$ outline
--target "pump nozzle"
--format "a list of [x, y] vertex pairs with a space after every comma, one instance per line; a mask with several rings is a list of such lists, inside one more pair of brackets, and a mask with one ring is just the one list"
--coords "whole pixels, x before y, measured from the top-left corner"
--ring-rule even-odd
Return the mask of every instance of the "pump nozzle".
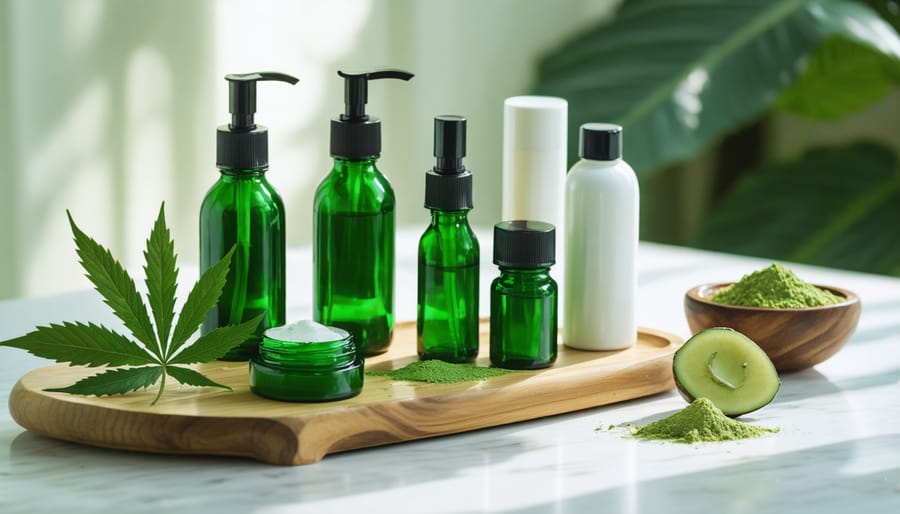
[[253, 169], [268, 166], [268, 133], [266, 127], [262, 125], [257, 126], [254, 119], [256, 108], [256, 82], [261, 81], [279, 81], [295, 84], [299, 80], [291, 75], [274, 72], [257, 72], [242, 74], [229, 74], [224, 77], [229, 82], [229, 111], [232, 115], [230, 124], [217, 126], [217, 166], [239, 169]]
[[365, 114], [368, 97], [368, 80], [391, 79], [410, 80], [414, 75], [406, 71], [394, 69], [385, 69], [371, 72], [352, 73], [341, 71], [336, 72], [345, 82], [345, 112], [331, 120], [331, 155], [347, 159], [355, 159], [377, 156], [381, 153], [381, 127], [379, 118]]
[[261, 81], [279, 81], [296, 84], [299, 80], [291, 75], [275, 72], [256, 72], [243, 74], [229, 74], [224, 77], [229, 83], [229, 108], [232, 118], [229, 128], [236, 131], [255, 129], [254, 115], [256, 111], [256, 82]]
[[367, 92], [368, 80], [393, 78], [407, 81], [413, 78], [413, 74], [402, 70], [394, 69], [386, 69], [372, 72], [350, 73], [341, 71], [337, 72], [339, 76], [345, 79], [345, 112], [340, 116], [341, 121], [368, 121], [368, 116], [364, 110], [368, 100]]
[[458, 115], [441, 115], [434, 118], [434, 154], [436, 161], [434, 168], [426, 172], [425, 185], [425, 208], [439, 210], [467, 210], [472, 208], [472, 176], [463, 163], [466, 152], [466, 118]]

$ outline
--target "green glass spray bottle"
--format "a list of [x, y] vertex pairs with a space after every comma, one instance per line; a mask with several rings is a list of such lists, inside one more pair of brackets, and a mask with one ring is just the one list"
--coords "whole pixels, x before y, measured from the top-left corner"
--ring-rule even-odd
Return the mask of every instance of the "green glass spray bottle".
[[334, 159], [333, 168], [316, 190], [313, 212], [313, 318], [320, 323], [345, 329], [351, 333], [361, 353], [371, 355], [386, 352], [391, 341], [393, 329], [395, 243], [395, 196], [390, 183], [375, 165], [381, 151], [381, 128], [380, 119], [366, 115], [368, 80], [394, 78], [408, 81], [414, 75], [400, 70], [383, 70], [369, 73], [338, 73], [345, 81], [345, 113], [331, 121], [331, 155]]
[[[246, 74], [230, 74], [225, 77], [229, 84], [229, 109], [232, 116], [231, 123], [217, 127], [217, 165], [222, 175], [206, 195], [200, 211], [200, 272], [204, 272], [222, 258], [231, 248], [235, 248], [225, 286], [217, 304], [208, 314], [200, 329], [204, 335], [219, 327], [242, 322], [266, 312], [256, 334], [260, 337], [266, 328], [285, 324], [285, 214], [281, 197], [265, 178], [268, 167], [268, 135], [266, 127], [255, 124], [256, 98], [256, 81], [280, 81], [295, 84], [299, 79], [281, 73], [261, 72]], [[260, 338], [252, 338], [229, 352], [223, 360], [246, 360], [257, 353]]]
[[459, 116], [436, 116], [434, 127], [434, 154], [436, 161], [434, 168], [426, 173], [425, 194], [425, 207], [431, 210], [432, 220], [419, 242], [418, 253], [417, 336], [418, 355], [423, 359], [438, 359], [453, 363], [472, 362], [477, 357], [479, 346], [479, 245], [474, 232], [468, 223], [467, 214], [472, 208], [472, 176], [462, 163], [466, 152], [466, 118]]

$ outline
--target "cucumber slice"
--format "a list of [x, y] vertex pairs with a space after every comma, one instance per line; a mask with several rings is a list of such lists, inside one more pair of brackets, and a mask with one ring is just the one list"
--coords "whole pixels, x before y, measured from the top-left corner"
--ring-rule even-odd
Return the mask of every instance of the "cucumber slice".
[[673, 372], [678, 390], [689, 403], [698, 398], [707, 398], [726, 415], [734, 417], [754, 411], [770, 403], [780, 388], [780, 380], [774, 366], [765, 351], [750, 339], [741, 333], [729, 328], [710, 328], [695, 334], [674, 354]]

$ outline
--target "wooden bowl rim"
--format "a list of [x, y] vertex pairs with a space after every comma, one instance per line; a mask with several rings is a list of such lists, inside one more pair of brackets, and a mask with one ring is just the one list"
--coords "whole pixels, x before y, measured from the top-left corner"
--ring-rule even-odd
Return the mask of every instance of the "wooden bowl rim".
[[829, 305], [799, 308], [781, 308], [759, 307], [733, 305], [713, 302], [709, 300], [709, 296], [701, 296], [700, 291], [714, 291], [733, 284], [735, 282], [720, 282], [718, 283], [707, 283], [696, 286], [688, 290], [685, 295], [686, 298], [701, 304], [717, 307], [736, 310], [771, 312], [802, 312], [819, 311], [833, 309], [843, 309], [855, 304], [859, 303], [859, 297], [853, 292], [849, 290], [833, 286], [814, 284], [813, 285], [819, 288], [845, 298], [845, 301], [838, 303]]

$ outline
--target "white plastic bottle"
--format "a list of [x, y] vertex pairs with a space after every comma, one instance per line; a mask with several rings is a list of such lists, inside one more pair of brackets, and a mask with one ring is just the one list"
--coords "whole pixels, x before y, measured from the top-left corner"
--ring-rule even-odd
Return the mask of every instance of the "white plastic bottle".
[[565, 233], [564, 240], [566, 262], [564, 272], [566, 303], [563, 326], [563, 344], [576, 349], [601, 351], [624, 349], [634, 344], [637, 337], [636, 317], [637, 259], [639, 216], [639, 192], [637, 179], [633, 170], [622, 158], [622, 126], [597, 122], [581, 125], [579, 152], [581, 159], [570, 170], [566, 178]]
[[[556, 242], [557, 274], [564, 275], [565, 251], [562, 241], [565, 217], [564, 207], [567, 158], [568, 102], [562, 98], [542, 96], [518, 96], [507, 98], [504, 102], [502, 184], [502, 220], [526, 220], [548, 222], [556, 227]], [[565, 286], [560, 282], [558, 310], [562, 322], [565, 310]]]

